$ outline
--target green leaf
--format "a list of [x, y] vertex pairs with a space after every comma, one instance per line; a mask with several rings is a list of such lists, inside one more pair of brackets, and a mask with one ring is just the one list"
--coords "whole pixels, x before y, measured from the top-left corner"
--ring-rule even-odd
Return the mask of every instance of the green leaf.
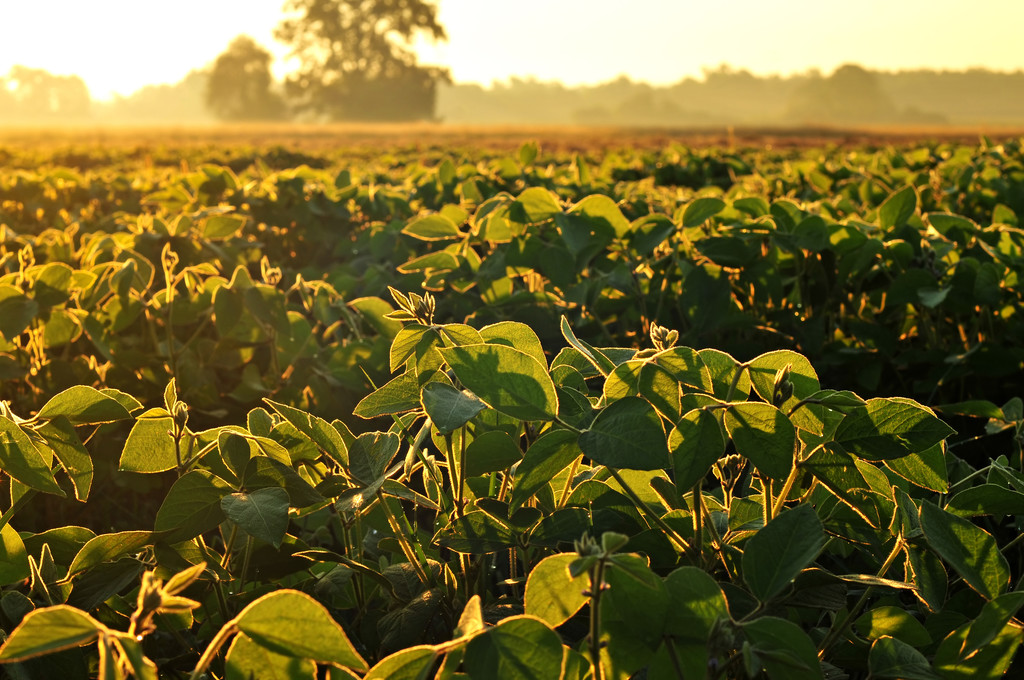
[[85, 645], [93, 641], [102, 632], [107, 628], [84, 612], [66, 605], [59, 605], [29, 612], [0, 648], [0, 662], [18, 662], [42, 655]]
[[440, 654], [433, 645], [418, 645], [401, 650], [384, 658], [369, 671], [363, 680], [429, 680], [431, 672]]
[[392, 415], [414, 410], [421, 406], [420, 397], [420, 384], [414, 371], [408, 371], [397, 376], [380, 388], [363, 398], [355, 407], [352, 414], [365, 419], [369, 419], [384, 415]]
[[516, 202], [521, 209], [528, 223], [538, 223], [552, 218], [562, 212], [556, 196], [550, 191], [541, 187], [530, 187], [525, 190], [517, 197]]
[[385, 471], [397, 453], [400, 445], [400, 438], [395, 433], [372, 432], [362, 434], [354, 441], [349, 451], [349, 462], [351, 475], [364, 484], [369, 485], [379, 481], [384, 475]]
[[246, 218], [242, 216], [226, 214], [212, 215], [204, 220], [202, 228], [202, 234], [203, 238], [210, 240], [226, 239], [238, 233], [246, 223]]
[[609, 587], [605, 594], [605, 603], [611, 610], [609, 614], [632, 624], [632, 632], [654, 648], [660, 643], [663, 633], [667, 633], [666, 624], [670, 602], [669, 592], [662, 578], [650, 571], [647, 558], [638, 555], [620, 554], [613, 557], [609, 568], [604, 573]]
[[835, 439], [847, 452], [868, 460], [883, 460], [901, 457], [910, 453], [921, 453], [956, 432], [936, 417], [931, 410], [909, 399], [891, 398], [869, 399], [866, 407], [854, 410], [844, 417], [836, 430]]
[[895, 680], [941, 680], [941, 676], [933, 670], [926, 657], [909, 644], [889, 636], [883, 636], [876, 639], [871, 647], [868, 659], [871, 677], [886, 678], [891, 678]]
[[913, 186], [908, 185], [892, 193], [882, 204], [879, 209], [879, 223], [883, 230], [903, 226], [914, 213], [917, 206], [917, 194]]
[[343, 630], [322, 605], [306, 594], [293, 590], [281, 590], [260, 597], [242, 610], [235, 620], [238, 629], [259, 645], [275, 653], [292, 657], [309, 659], [319, 663], [334, 664], [362, 671], [368, 670], [367, 664], [356, 651]]
[[995, 539], [988, 533], [966, 520], [945, 511], [925, 500], [921, 503], [920, 516], [921, 527], [930, 547], [945, 561], [957, 571], [971, 587], [987, 599], [992, 600], [1006, 590], [1010, 577], [1009, 564], [1000, 551]]
[[670, 463], [664, 428], [659, 415], [650, 403], [640, 397], [626, 397], [611, 404], [600, 411], [589, 429], [579, 435], [578, 443], [584, 454], [596, 463], [619, 469], [656, 470], [667, 468]]
[[589, 597], [583, 593], [589, 588], [589, 577], [585, 572], [574, 578], [569, 574], [569, 564], [579, 557], [573, 553], [561, 553], [546, 557], [534, 566], [527, 580], [525, 592], [525, 611], [527, 615], [535, 616], [553, 627], [558, 627], [574, 615], [589, 601]]
[[68, 570], [70, 576], [89, 569], [102, 563], [115, 560], [127, 555], [137, 553], [144, 547], [151, 544], [153, 539], [153, 533], [146, 531], [127, 531], [114, 533], [98, 535], [86, 542], [74, 557]]
[[808, 470], [830, 491], [852, 507], [856, 508], [861, 498], [850, 492], [857, 490], [869, 490], [870, 486], [852, 457], [834, 442], [828, 442], [815, 448], [802, 464], [803, 468]]
[[820, 390], [820, 383], [816, 372], [807, 358], [800, 354], [787, 350], [777, 350], [760, 355], [750, 362], [748, 370], [752, 385], [757, 394], [768, 403], [773, 403], [773, 391], [776, 375], [781, 370], [790, 367], [789, 379], [793, 386], [792, 396], [777, 406], [787, 413], [800, 399], [808, 397]]
[[906, 480], [923, 488], [940, 493], [946, 493], [948, 489], [948, 481], [945, 456], [941, 443], [920, 452], [911, 453], [903, 457], [885, 460], [883, 464], [898, 475]]
[[961, 517], [971, 517], [985, 515], [989, 515], [997, 517], [1007, 515], [1024, 515], [1024, 494], [996, 484], [987, 483], [965, 489], [956, 493], [948, 502], [945, 511]]
[[261, 646], [245, 635], [240, 634], [235, 637], [225, 657], [225, 680], [252, 680], [256, 678], [263, 680], [317, 680], [316, 666], [312, 661], [278, 654]]
[[123, 471], [145, 473], [155, 473], [177, 468], [177, 459], [174, 441], [170, 433], [173, 429], [173, 421], [166, 410], [155, 408], [147, 411], [140, 415], [130, 431], [121, 454], [118, 470]]
[[670, 602], [667, 615], [666, 632], [676, 638], [705, 644], [719, 621], [728, 619], [729, 615], [726, 600], [721, 588], [715, 580], [700, 568], [687, 566], [676, 569], [665, 578], [665, 584], [668, 590]]
[[1024, 592], [1018, 591], [1004, 594], [985, 604], [980, 614], [971, 624], [961, 652], [961, 658], [968, 658], [994, 641], [1024, 605]]
[[459, 380], [478, 397], [500, 413], [522, 420], [553, 420], [558, 411], [558, 402], [554, 384], [544, 366], [528, 354], [504, 345], [481, 344], [448, 348], [439, 350]]
[[334, 461], [342, 465], [348, 465], [348, 454], [346, 445], [340, 434], [331, 424], [315, 415], [308, 413], [287, 405], [264, 399], [267, 404], [275, 411], [294, 426], [297, 430], [330, 456]]
[[701, 225], [707, 220], [722, 211], [725, 207], [725, 202], [717, 198], [709, 197], [703, 197], [695, 200], [688, 205], [685, 210], [682, 221], [683, 227], [688, 228], [696, 227]]
[[576, 337], [564, 314], [560, 321], [560, 329], [563, 336], [569, 344], [581, 354], [601, 375], [607, 376], [616, 368], [616, 363], [602, 352]]
[[462, 236], [457, 225], [449, 218], [441, 214], [434, 214], [413, 221], [402, 229], [402, 233], [423, 241], [436, 241], [454, 239]]
[[437, 543], [441, 546], [460, 553], [470, 554], [481, 553], [492, 553], [518, 545], [518, 533], [514, 531], [506, 524], [492, 515], [482, 510], [474, 510], [452, 520], [450, 524], [437, 532], [432, 541]]
[[61, 392], [53, 397], [41, 408], [36, 417], [44, 420], [64, 416], [73, 424], [95, 424], [127, 419], [131, 417], [127, 410], [116, 400], [91, 387], [83, 385], [76, 385]]
[[29, 577], [30, 569], [27, 550], [19, 533], [9, 524], [4, 524], [0, 534], [0, 585], [4, 586], [14, 584]]
[[[548, 364], [542, 343], [534, 330], [525, 324], [513, 321], [501, 321], [484, 327], [479, 331], [480, 341], [489, 343], [502, 344], [517, 349], [530, 355], [546, 368]], [[458, 343], [462, 344], [478, 344], [476, 343]]]
[[472, 678], [492, 678], [504, 680], [543, 680], [560, 677], [563, 657], [563, 646], [557, 633], [540, 620], [527, 616], [514, 616], [503, 620], [485, 634], [478, 635], [468, 644], [463, 666]]
[[1006, 677], [1006, 672], [1012, 663], [1024, 637], [1019, 624], [1008, 623], [990, 642], [969, 658], [962, 656], [972, 624], [966, 624], [953, 631], [941, 642], [932, 659], [933, 666], [944, 680], [998, 680]]
[[470, 392], [458, 389], [445, 383], [437, 382], [430, 382], [424, 386], [421, 392], [421, 400], [425, 411], [441, 434], [448, 434], [464, 425], [488, 406]]
[[677, 487], [682, 490], [690, 489], [707, 475], [712, 466], [725, 452], [725, 441], [719, 421], [712, 412], [702, 409], [694, 409], [683, 416], [669, 435], [668, 445], [671, 451], [675, 482]]
[[754, 402], [744, 402], [731, 405], [726, 412], [725, 426], [739, 454], [749, 459], [760, 472], [778, 480], [784, 480], [792, 469], [796, 434], [795, 429], [789, 419], [777, 408], [769, 404]]
[[814, 562], [826, 543], [826, 536], [820, 520], [812, 507], [808, 505], [800, 505], [777, 516], [746, 541], [742, 559], [743, 578], [754, 595], [764, 603], [782, 592], [802, 570]]
[[72, 424], [62, 416], [58, 416], [36, 430], [45, 440], [67, 472], [74, 488], [76, 499], [85, 502], [88, 498], [93, 477], [94, 469], [91, 456], [82, 443]]
[[289, 494], [282, 488], [269, 487], [248, 493], [234, 493], [220, 498], [220, 505], [225, 515], [248, 535], [271, 544], [276, 548], [280, 547], [288, 525]]
[[473, 477], [493, 472], [506, 470], [512, 465], [522, 460], [523, 455], [515, 441], [504, 431], [496, 430], [483, 433], [476, 437], [466, 448], [466, 477]]
[[221, 499], [233, 491], [228, 483], [205, 470], [194, 470], [187, 473], [174, 482], [157, 512], [155, 522], [155, 532], [173, 532], [166, 542], [173, 543], [191, 539], [218, 526], [224, 519], [224, 514], [221, 508]]
[[553, 478], [572, 463], [581, 453], [577, 444], [577, 435], [569, 430], [556, 429], [545, 432], [529, 447], [522, 461], [517, 468], [509, 504], [510, 511], [514, 512], [542, 488], [546, 487]]
[[293, 469], [276, 460], [263, 456], [255, 456], [248, 462], [244, 471], [241, 476], [243, 488], [251, 492], [259, 489], [279, 487], [284, 488], [290, 499], [290, 506], [297, 508], [304, 508], [324, 502], [325, 498]]
[[604, 229], [610, 228], [616, 237], [620, 238], [630, 233], [630, 223], [623, 215], [617, 204], [609, 197], [597, 193], [584, 198], [573, 206], [568, 212], [575, 215], [579, 215], [594, 223]]
[[814, 643], [802, 629], [791, 621], [769, 616], [764, 616], [743, 625], [743, 632], [755, 653], [760, 659], [769, 678], [791, 680], [822, 680], [823, 675]]
[[859, 635], [870, 640], [876, 640], [884, 636], [891, 636], [914, 647], [924, 648], [932, 642], [931, 636], [923, 624], [903, 608], [892, 606], [881, 606], [866, 612], [855, 621], [854, 625]]
[[29, 326], [36, 317], [39, 307], [36, 301], [24, 295], [20, 289], [9, 285], [0, 285], [0, 338], [9, 342], [13, 341], [17, 337]]
[[14, 479], [28, 487], [64, 498], [65, 494], [56, 482], [49, 464], [26, 433], [13, 421], [0, 415], [0, 468]]

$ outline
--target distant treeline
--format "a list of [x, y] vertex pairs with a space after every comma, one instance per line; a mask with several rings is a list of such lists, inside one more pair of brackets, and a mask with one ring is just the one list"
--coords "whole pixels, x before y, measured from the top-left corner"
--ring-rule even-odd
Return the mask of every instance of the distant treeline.
[[[682, 127], [733, 125], [743, 126], [858, 125], [1024, 125], [1024, 71], [998, 72], [977, 68], [964, 71], [872, 71], [848, 64], [827, 75], [815, 70], [786, 76], [761, 76], [725, 65], [705, 70], [701, 78], [686, 78], [670, 86], [655, 86], [623, 77], [593, 86], [568, 87], [560, 83], [517, 78], [491, 85], [438, 83], [434, 119], [455, 124], [577, 124]], [[41, 70], [17, 66], [0, 79], [0, 123], [171, 124], [209, 123], [218, 119], [207, 106], [208, 70], [193, 70], [178, 84], [147, 86], [129, 96], [106, 102], [92, 101], [83, 82], [75, 76], [55, 76]]]

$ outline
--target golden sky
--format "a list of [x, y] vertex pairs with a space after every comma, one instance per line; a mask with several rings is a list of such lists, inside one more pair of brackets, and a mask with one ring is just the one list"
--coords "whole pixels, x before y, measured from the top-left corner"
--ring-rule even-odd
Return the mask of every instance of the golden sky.
[[[979, 66], [1008, 71], [1024, 68], [1019, 32], [1024, 23], [1024, 0], [630, 0], [521, 0], [511, 3], [488, 0], [440, 0], [440, 19], [450, 34], [448, 44], [420, 49], [423, 60], [448, 66], [456, 82], [481, 82], [531, 76], [573, 84], [602, 82], [622, 75], [663, 85], [701, 74], [701, 69], [725, 63], [760, 74], [802, 71], [814, 67], [827, 73], [842, 63], [855, 62], [871, 68], [893, 69], [922, 67], [956, 69]], [[281, 57], [275, 68], [278, 74], [284, 73], [286, 48], [273, 42], [272, 30], [282, 15], [283, 0], [177, 0], [173, 4], [141, 0], [51, 0], [47, 2], [0, 1], [0, 75], [16, 63], [82, 77], [97, 99], [130, 93], [146, 84], [177, 82], [191, 69], [209, 64], [237, 34], [247, 33]]]

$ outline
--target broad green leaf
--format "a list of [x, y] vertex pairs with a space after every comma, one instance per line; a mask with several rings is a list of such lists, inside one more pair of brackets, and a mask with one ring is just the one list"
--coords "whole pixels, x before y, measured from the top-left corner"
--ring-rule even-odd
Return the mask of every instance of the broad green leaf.
[[812, 507], [808, 505], [801, 505], [792, 509], [782, 512], [751, 537], [745, 544], [742, 560], [743, 577], [753, 594], [764, 603], [782, 592], [802, 570], [814, 562], [826, 543], [826, 536], [820, 520]]
[[884, 460], [883, 464], [898, 475], [916, 485], [926, 489], [940, 493], [946, 493], [948, 489], [948, 480], [945, 456], [941, 442], [920, 452], [914, 452], [898, 458]]
[[588, 220], [607, 228], [610, 227], [617, 238], [625, 237], [630, 231], [630, 224], [614, 201], [608, 197], [597, 193], [584, 198], [574, 205], [568, 212], [575, 215], [583, 216]]
[[391, 415], [411, 411], [420, 407], [420, 384], [415, 372], [408, 371], [397, 376], [380, 388], [363, 398], [355, 407], [353, 414], [365, 419], [369, 419], [383, 415]]
[[985, 515], [999, 516], [1010, 515], [1024, 515], [1024, 494], [1014, 490], [995, 484], [989, 483], [967, 488], [956, 493], [949, 501], [945, 510], [960, 517], [971, 517]]
[[980, 614], [972, 624], [964, 642], [964, 647], [961, 653], [962, 658], [967, 658], [993, 642], [1024, 605], [1024, 592], [1017, 591], [1004, 594], [985, 604]]
[[58, 605], [29, 612], [18, 626], [12, 631], [0, 650], [0, 662], [14, 662], [26, 660], [34, 657], [88, 644], [107, 628], [84, 612], [66, 605]]
[[24, 295], [20, 289], [9, 285], [0, 285], [0, 339], [10, 342], [16, 338], [32, 323], [39, 311], [39, 306], [36, 301]]
[[47, 401], [37, 414], [38, 419], [52, 419], [64, 415], [73, 425], [106, 423], [131, 418], [129, 412], [116, 400], [91, 387], [83, 385], [76, 385], [61, 392]]
[[291, 424], [302, 434], [308, 438], [331, 457], [334, 461], [342, 465], [348, 465], [347, 447], [339, 432], [326, 421], [314, 415], [287, 405], [264, 399], [269, 406]]
[[117, 643], [124, 652], [124, 658], [127, 662], [136, 680], [158, 680], [158, 669], [155, 663], [145, 656], [143, 650], [141, 642], [137, 637], [124, 633], [114, 632], [113, 637], [117, 638]]
[[564, 314], [560, 321], [560, 329], [563, 336], [570, 345], [580, 353], [601, 375], [607, 376], [616, 368], [616, 363], [603, 353], [585, 342], [577, 338]]
[[165, 409], [153, 408], [140, 415], [130, 431], [122, 451], [118, 469], [122, 471], [145, 473], [154, 473], [174, 469], [177, 465], [177, 456], [173, 438], [170, 434], [173, 430], [173, 420]]
[[585, 572], [574, 578], [569, 573], [569, 565], [579, 557], [574, 553], [562, 553], [546, 557], [534, 566], [528, 577], [525, 592], [525, 613], [537, 617], [553, 627], [558, 627], [574, 615], [589, 601], [589, 597], [583, 593], [589, 588], [589, 577]]
[[356, 438], [348, 452], [350, 474], [365, 485], [373, 484], [382, 478], [387, 468], [397, 453], [400, 445], [400, 438], [395, 433], [372, 432], [362, 434]]
[[517, 468], [509, 503], [510, 511], [514, 512], [542, 488], [546, 487], [553, 478], [572, 463], [581, 453], [577, 443], [577, 435], [569, 430], [555, 429], [544, 433], [530, 446]]
[[688, 490], [706, 476], [712, 466], [725, 452], [725, 441], [718, 419], [712, 412], [702, 409], [694, 409], [683, 416], [669, 435], [668, 444], [671, 452], [675, 483], [680, 490]]
[[916, 588], [913, 594], [931, 611], [935, 612], [940, 611], [945, 603], [948, 581], [948, 577], [941, 560], [932, 552], [924, 547], [917, 547], [906, 543], [904, 550], [907, 556], [907, 579], [912, 581]]
[[254, 456], [248, 463], [241, 477], [244, 489], [251, 492], [259, 489], [279, 487], [284, 488], [290, 499], [290, 506], [297, 508], [304, 508], [324, 502], [325, 498], [293, 469], [276, 460], [263, 456]]
[[769, 678], [791, 680], [823, 680], [823, 675], [814, 643], [801, 628], [789, 620], [768, 616], [763, 616], [743, 625], [743, 633], [760, 659]]
[[485, 409], [487, 405], [471, 393], [440, 382], [430, 382], [425, 385], [421, 392], [421, 400], [425, 411], [441, 434], [447, 434], [461, 427], [474, 418], [479, 412]]
[[1008, 586], [1010, 577], [1009, 564], [998, 548], [996, 541], [991, 535], [967, 520], [947, 512], [927, 501], [921, 503], [920, 515], [921, 527], [930, 547], [962, 576], [971, 587], [987, 599], [991, 600], [1004, 592]]
[[343, 630], [322, 605], [306, 594], [293, 590], [280, 590], [261, 597], [249, 604], [235, 619], [238, 630], [248, 636], [257, 644], [275, 653], [297, 658], [309, 659], [320, 663], [335, 664], [363, 671], [368, 669], [367, 664], [356, 651]]
[[543, 680], [561, 677], [563, 646], [558, 634], [540, 620], [527, 616], [515, 616], [505, 619], [486, 633], [477, 636], [468, 644], [463, 666], [472, 678], [492, 678], [504, 680]]
[[[709, 348], [700, 350], [698, 354], [707, 369], [711, 381], [713, 397], [724, 400], [739, 401], [744, 400], [748, 397], [751, 387], [751, 383], [748, 371], [740, 369], [738, 362], [730, 355], [715, 349]], [[736, 379], [737, 373], [742, 370], [740, 377]]]
[[631, 622], [634, 633], [646, 641], [653, 648], [660, 642], [663, 634], [667, 632], [666, 625], [670, 604], [670, 595], [663, 579], [649, 569], [647, 557], [628, 554], [617, 554], [612, 558], [610, 567], [605, 572], [605, 580], [609, 585], [604, 602], [615, 616], [624, 621]]
[[0, 585], [11, 585], [28, 578], [30, 574], [28, 555], [24, 542], [18, 532], [9, 524], [4, 524], [0, 534]]
[[665, 584], [668, 590], [670, 601], [667, 615], [666, 632], [676, 638], [705, 644], [718, 621], [728, 619], [729, 615], [725, 597], [719, 584], [704, 571], [696, 567], [680, 567], [669, 574], [665, 579]]
[[552, 420], [558, 413], [558, 403], [554, 385], [544, 366], [528, 354], [504, 345], [481, 344], [448, 348], [439, 350], [460, 382], [491, 407], [503, 414], [523, 420]]
[[449, 218], [441, 214], [433, 214], [411, 222], [402, 229], [402, 233], [423, 241], [434, 241], [454, 239], [462, 236], [457, 225]]
[[936, 417], [931, 410], [909, 399], [887, 398], [869, 399], [866, 407], [854, 410], [845, 416], [836, 431], [835, 438], [847, 452], [868, 460], [883, 460], [901, 457], [910, 453], [920, 453], [939, 443], [955, 431]]
[[908, 185], [893, 192], [882, 204], [879, 209], [879, 223], [883, 230], [903, 226], [914, 213], [917, 206], [917, 194], [913, 186]]
[[792, 469], [796, 440], [796, 431], [789, 419], [777, 408], [769, 404], [754, 402], [744, 402], [731, 405], [726, 411], [725, 426], [739, 454], [749, 459], [760, 472], [778, 480], [784, 480]]
[[440, 654], [435, 647], [428, 645], [418, 645], [401, 650], [384, 658], [367, 673], [364, 680], [428, 680], [432, 677], [430, 674]]
[[834, 442], [828, 442], [815, 448], [802, 464], [803, 469], [807, 469], [831, 492], [851, 506], [856, 507], [860, 498], [850, 492], [858, 489], [869, 490], [870, 486], [852, 457]]
[[561, 208], [555, 195], [550, 191], [541, 187], [530, 187], [525, 190], [517, 197], [516, 202], [521, 209], [528, 223], [538, 223], [549, 219], [562, 212]]
[[44, 492], [64, 497], [66, 493], [57, 485], [47, 460], [26, 433], [14, 421], [0, 415], [0, 468], [14, 479], [28, 487]]
[[127, 555], [137, 553], [144, 547], [151, 544], [153, 540], [153, 533], [146, 531], [126, 531], [114, 533], [98, 535], [88, 541], [77, 553], [69, 566], [68, 575], [73, 575], [91, 568], [102, 563], [115, 560]]
[[526, 324], [512, 321], [501, 321], [484, 327], [478, 331], [482, 342], [507, 345], [528, 354], [537, 360], [542, 366], [547, 367], [547, 359], [541, 342], [535, 331]]
[[496, 430], [483, 433], [475, 438], [466, 448], [466, 473], [468, 478], [493, 472], [506, 470], [512, 465], [522, 460], [523, 456], [515, 440], [504, 431]]
[[256, 643], [244, 634], [240, 634], [235, 637], [225, 657], [225, 680], [252, 680], [257, 677], [263, 680], [317, 680], [316, 664], [309, 660], [278, 654]]
[[221, 499], [233, 491], [228, 483], [206, 470], [194, 470], [187, 473], [174, 482], [157, 512], [154, 527], [156, 532], [173, 532], [167, 541], [172, 543], [191, 539], [218, 526], [224, 519], [224, 514], [221, 508]]
[[602, 409], [595, 418], [590, 428], [579, 435], [578, 443], [584, 454], [596, 463], [617, 469], [654, 470], [669, 468], [670, 462], [664, 429], [659, 415], [650, 403], [640, 397], [625, 397]]
[[283, 488], [270, 487], [247, 493], [233, 493], [221, 498], [220, 505], [225, 515], [248, 535], [271, 544], [276, 548], [280, 547], [288, 525], [289, 495]]
[[1007, 677], [1006, 673], [1018, 652], [1024, 636], [1019, 624], [1009, 623], [993, 637], [991, 641], [970, 657], [964, 658], [963, 654], [972, 624], [968, 623], [956, 629], [941, 642], [932, 659], [932, 665], [944, 680], [997, 680]]
[[934, 671], [925, 656], [911, 645], [889, 636], [882, 636], [874, 640], [869, 653], [869, 665], [871, 677], [884, 678], [890, 678], [894, 680], [941, 680], [941, 676]]
[[518, 534], [504, 522], [482, 510], [474, 510], [452, 520], [448, 525], [437, 532], [432, 542], [456, 552], [468, 554], [497, 552], [517, 545]]
[[763, 354], [751, 361], [748, 370], [753, 388], [762, 399], [768, 403], [772, 403], [774, 382], [778, 372], [790, 366], [789, 380], [793, 386], [792, 396], [777, 406], [787, 413], [798, 401], [819, 391], [820, 385], [816, 371], [805, 356], [789, 350], [778, 350]]
[[243, 216], [227, 214], [209, 216], [203, 221], [202, 232], [203, 238], [212, 240], [225, 239], [235, 235], [240, 231], [245, 224], [246, 218]]
[[690, 228], [699, 226], [712, 217], [722, 211], [725, 207], [725, 203], [721, 199], [710, 197], [702, 197], [695, 200], [688, 205], [683, 213], [682, 224], [684, 228]]
[[892, 606], [881, 606], [868, 611], [861, 615], [854, 623], [854, 627], [859, 635], [870, 640], [876, 640], [884, 636], [891, 636], [904, 643], [920, 648], [927, 647], [932, 641], [931, 636], [923, 624], [903, 608]]
[[94, 469], [91, 456], [81, 441], [72, 424], [62, 416], [58, 416], [36, 430], [45, 440], [67, 472], [74, 488], [76, 499], [83, 502], [88, 499], [93, 477]]

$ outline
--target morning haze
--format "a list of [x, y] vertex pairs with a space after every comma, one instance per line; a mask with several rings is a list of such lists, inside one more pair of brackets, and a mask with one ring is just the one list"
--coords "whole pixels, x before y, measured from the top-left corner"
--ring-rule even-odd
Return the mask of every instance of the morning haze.
[[[335, 0], [179, 2], [172, 13], [165, 6], [107, 0], [84, 4], [59, 1], [44, 7], [27, 3], [0, 9], [0, 21], [8, 37], [0, 47], [0, 121], [4, 124], [200, 124], [235, 120], [320, 121], [438, 121], [455, 124], [552, 124], [672, 127], [739, 126], [958, 126], [1024, 125], [1024, 60], [1010, 31], [1024, 16], [1024, 5], [998, 0], [965, 5], [949, 1], [862, 2], [853, 10], [838, 4], [805, 1], [705, 3], [641, 0], [628, 7], [609, 1], [520, 2], [513, 6], [457, 0], [409, 3], [418, 12], [411, 23], [392, 16], [389, 54], [373, 54], [376, 19], [359, 12], [360, 3]], [[302, 18], [320, 7], [344, 14], [331, 34], [315, 35]], [[317, 59], [328, 44], [342, 45], [340, 57], [329, 67]]]

